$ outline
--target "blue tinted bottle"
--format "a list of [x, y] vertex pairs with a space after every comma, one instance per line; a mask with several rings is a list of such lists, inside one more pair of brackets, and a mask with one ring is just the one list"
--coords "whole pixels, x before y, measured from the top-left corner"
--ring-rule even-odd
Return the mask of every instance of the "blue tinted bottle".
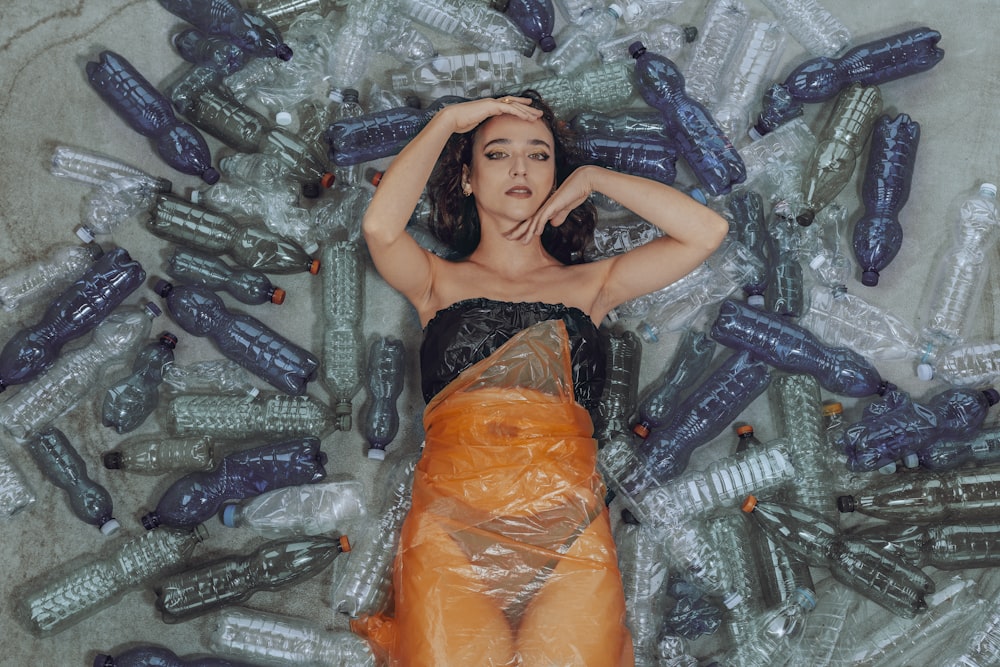
[[239, 267], [231, 267], [221, 258], [186, 248], [177, 248], [170, 257], [166, 268], [167, 274], [183, 283], [200, 285], [216, 291], [225, 291], [243, 303], [254, 305], [269, 303], [279, 305], [283, 303], [286, 295], [285, 290], [273, 285], [267, 275], [260, 271]]
[[369, 444], [368, 459], [384, 460], [386, 447], [396, 436], [399, 426], [399, 415], [396, 403], [402, 391], [405, 372], [405, 349], [402, 341], [394, 338], [382, 336], [373, 341], [369, 350], [368, 365], [368, 406], [363, 422], [363, 431], [366, 440]]
[[168, 11], [198, 28], [206, 34], [225, 38], [254, 56], [261, 57], [273, 56], [285, 61], [290, 60], [293, 54], [292, 49], [283, 41], [279, 28], [268, 18], [258, 13], [245, 10], [234, 0], [158, 0], [160, 5]]
[[689, 328], [683, 334], [670, 363], [642, 397], [638, 406], [638, 419], [632, 430], [634, 434], [645, 440], [652, 430], [663, 426], [673, 415], [679, 401], [680, 394], [697, 382], [706, 371], [713, 358], [716, 348], [715, 344], [705, 333]]
[[129, 432], [141, 425], [157, 406], [159, 399], [159, 386], [162, 382], [164, 368], [174, 360], [174, 351], [178, 338], [170, 332], [163, 332], [157, 341], [140, 349], [132, 365], [132, 373], [106, 391], [102, 407], [102, 422], [104, 426], [112, 427], [120, 434]]

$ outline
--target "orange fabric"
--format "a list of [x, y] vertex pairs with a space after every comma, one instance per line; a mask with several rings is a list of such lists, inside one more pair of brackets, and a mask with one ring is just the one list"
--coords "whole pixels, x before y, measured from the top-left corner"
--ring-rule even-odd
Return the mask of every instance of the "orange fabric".
[[574, 401], [565, 324], [550, 320], [520, 332], [487, 359], [466, 370], [431, 401], [424, 414], [426, 444], [414, 476], [412, 507], [402, 529], [394, 570], [395, 618], [368, 617], [351, 624], [394, 667], [630, 667], [633, 663], [631, 638], [625, 626], [624, 598], [601, 478], [596, 471], [596, 448], [588, 412]]

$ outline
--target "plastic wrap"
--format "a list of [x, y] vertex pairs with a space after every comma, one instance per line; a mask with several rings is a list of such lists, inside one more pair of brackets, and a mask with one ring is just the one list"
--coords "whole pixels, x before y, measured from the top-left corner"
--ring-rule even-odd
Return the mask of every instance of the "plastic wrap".
[[393, 665], [488, 666], [535, 664], [624, 666], [633, 664], [631, 639], [626, 628], [624, 598], [602, 483], [596, 471], [596, 444], [588, 412], [574, 400], [568, 338], [563, 321], [541, 322], [516, 334], [488, 358], [468, 368], [429, 402], [424, 415], [426, 444], [414, 476], [411, 511], [404, 523], [394, 569], [395, 617], [368, 617], [354, 621], [354, 629], [368, 637]]

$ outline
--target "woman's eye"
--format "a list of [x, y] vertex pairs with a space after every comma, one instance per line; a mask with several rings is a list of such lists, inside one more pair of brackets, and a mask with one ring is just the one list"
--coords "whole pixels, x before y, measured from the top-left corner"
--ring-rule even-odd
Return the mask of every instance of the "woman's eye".
[[500, 159], [506, 156], [506, 153], [499, 151], [492, 151], [485, 154], [485, 157], [490, 160]]
[[546, 161], [550, 158], [549, 154], [542, 152], [544, 153], [536, 153], [529, 156], [533, 159], [541, 161]]

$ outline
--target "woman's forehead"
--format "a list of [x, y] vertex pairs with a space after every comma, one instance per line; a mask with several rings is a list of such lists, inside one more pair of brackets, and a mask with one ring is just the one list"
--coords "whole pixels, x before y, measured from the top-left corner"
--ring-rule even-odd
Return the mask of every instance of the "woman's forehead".
[[540, 141], [549, 146], [553, 145], [553, 133], [543, 119], [527, 120], [508, 115], [502, 115], [488, 119], [477, 131], [474, 144], [481, 145], [498, 140], [502, 141], [536, 143]]

